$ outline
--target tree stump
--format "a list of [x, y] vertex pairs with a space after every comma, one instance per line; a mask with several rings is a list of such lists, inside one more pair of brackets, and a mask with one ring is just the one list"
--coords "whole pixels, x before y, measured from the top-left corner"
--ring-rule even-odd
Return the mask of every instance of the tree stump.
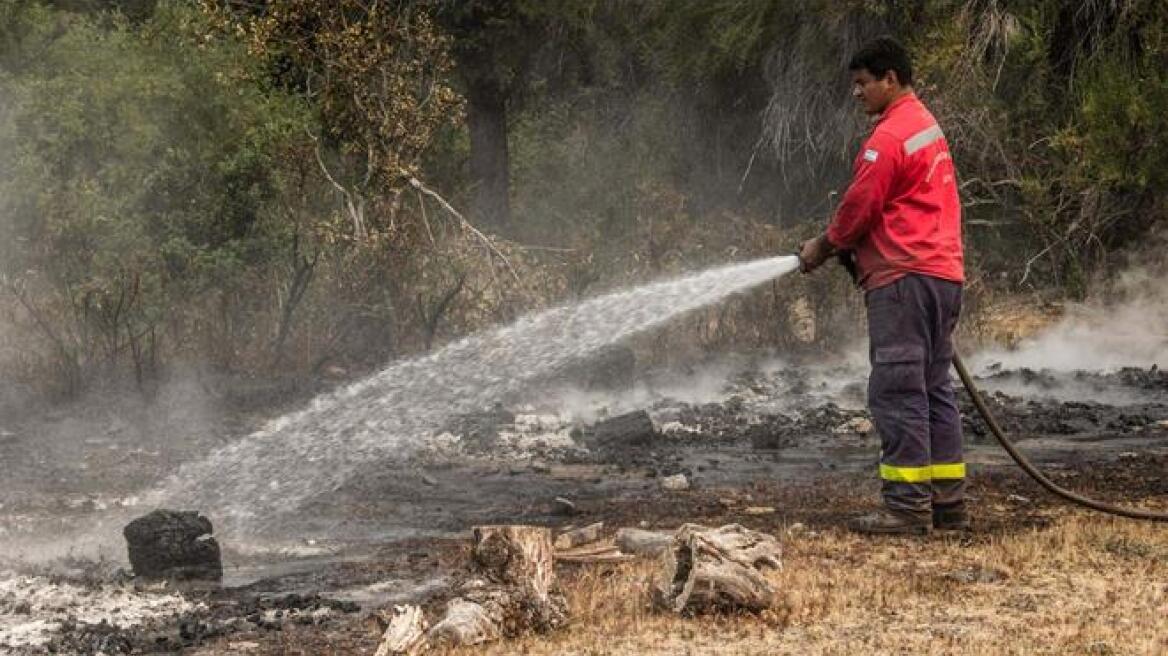
[[567, 603], [556, 589], [552, 536], [549, 528], [525, 526], [482, 526], [473, 528], [474, 542], [471, 557], [471, 570], [476, 577], [463, 584], [461, 594], [448, 603], [445, 615], [428, 633], [428, 640], [463, 645], [473, 645], [505, 637], [513, 637], [527, 631], [546, 632], [563, 626], [567, 620]]
[[657, 602], [675, 612], [688, 614], [716, 610], [739, 610], [762, 611], [772, 604], [776, 592], [760, 571], [765, 568], [780, 568], [781, 547], [774, 537], [733, 524], [714, 529], [687, 523], [677, 530], [672, 547], [663, 555], [663, 569], [656, 589]]
[[547, 597], [555, 581], [554, 564], [554, 552], [551, 529], [543, 527], [512, 525], [474, 527], [473, 532], [472, 564], [475, 572], [495, 583], [528, 589], [538, 597]]

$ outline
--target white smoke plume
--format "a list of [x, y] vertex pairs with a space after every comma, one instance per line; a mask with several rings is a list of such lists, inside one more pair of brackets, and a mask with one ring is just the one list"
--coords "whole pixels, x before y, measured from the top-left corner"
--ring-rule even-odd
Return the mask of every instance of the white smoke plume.
[[1164, 286], [1162, 277], [1151, 268], [1136, 268], [1122, 274], [1106, 292], [1087, 302], [1068, 306], [1064, 317], [1048, 329], [1010, 349], [998, 348], [984, 351], [973, 360], [978, 369], [997, 363], [1007, 369], [1025, 368], [1056, 371], [1110, 371], [1125, 367], [1168, 367], [1168, 289]]

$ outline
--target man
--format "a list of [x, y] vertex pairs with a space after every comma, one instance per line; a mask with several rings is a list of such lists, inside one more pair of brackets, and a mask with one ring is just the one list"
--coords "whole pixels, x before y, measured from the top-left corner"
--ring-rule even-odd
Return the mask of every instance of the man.
[[927, 534], [932, 528], [966, 530], [970, 522], [963, 502], [965, 468], [962, 458], [961, 420], [949, 374], [953, 351], [952, 335], [960, 310], [964, 274], [959, 201], [955, 171], [946, 140], [935, 120], [914, 93], [911, 62], [905, 49], [891, 38], [880, 38], [863, 47], [850, 62], [854, 96], [874, 120], [872, 132], [855, 160], [853, 179], [825, 234], [803, 243], [800, 254], [803, 271], [809, 273], [837, 252], [853, 257], [858, 281], [865, 292], [870, 342], [869, 408], [882, 445], [879, 470], [882, 481], [883, 508], [848, 523], [852, 530], [875, 534]]

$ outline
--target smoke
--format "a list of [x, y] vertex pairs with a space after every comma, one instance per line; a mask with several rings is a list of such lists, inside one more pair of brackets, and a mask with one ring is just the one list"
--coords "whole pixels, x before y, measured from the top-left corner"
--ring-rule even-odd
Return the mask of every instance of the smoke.
[[1014, 348], [995, 348], [983, 352], [974, 358], [974, 365], [978, 370], [995, 364], [1007, 369], [1025, 368], [1065, 372], [1074, 371], [1112, 371], [1124, 367], [1168, 366], [1168, 291], [1162, 283], [1163, 277], [1154, 268], [1142, 267], [1128, 270], [1092, 300], [1067, 307], [1064, 317], [1048, 329], [1020, 343]]
[[657, 402], [667, 399], [677, 402], [699, 404], [722, 399], [726, 394], [728, 380], [741, 368], [728, 357], [683, 371], [672, 371], [645, 376], [630, 389], [622, 390], [581, 389], [572, 385], [549, 390], [540, 400], [540, 405], [548, 407], [576, 422], [590, 423], [605, 417], [651, 407]]
[[202, 380], [194, 370], [176, 368], [148, 399], [135, 388], [109, 384], [69, 403], [29, 412], [0, 413], [0, 552], [0, 566], [11, 561], [43, 562], [62, 557], [120, 559], [124, 554], [119, 530], [130, 518], [147, 512], [140, 490], [165, 476], [180, 464], [201, 456], [249, 429], [259, 420], [230, 410], [224, 391], [241, 388], [243, 384], [220, 378]]
[[796, 362], [779, 355], [758, 353], [720, 354], [707, 361], [682, 370], [674, 368], [644, 374], [631, 389], [615, 391], [581, 389], [573, 387], [551, 389], [540, 395], [539, 405], [573, 421], [587, 424], [606, 417], [643, 409], [658, 421], [657, 407], [669, 414], [680, 404], [700, 405], [737, 399], [749, 414], [777, 413], [792, 414], [829, 402], [847, 408], [861, 408], [864, 404], [864, 395], [856, 390], [867, 377], [867, 357], [865, 349], [852, 349], [839, 356], [822, 359], [812, 363]]

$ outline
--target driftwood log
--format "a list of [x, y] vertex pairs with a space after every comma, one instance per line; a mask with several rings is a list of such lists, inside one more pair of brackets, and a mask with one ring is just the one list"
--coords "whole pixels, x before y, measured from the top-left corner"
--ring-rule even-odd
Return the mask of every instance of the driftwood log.
[[674, 539], [673, 534], [665, 532], [645, 530], [634, 528], [622, 528], [617, 531], [615, 538], [615, 543], [622, 553], [634, 555], [655, 557], [661, 555], [673, 545]]
[[627, 562], [636, 559], [635, 555], [623, 554], [615, 544], [597, 542], [574, 549], [566, 550], [556, 550], [556, 563], [575, 564], [590, 564]]
[[411, 605], [395, 606], [392, 612], [386, 614], [387, 625], [382, 636], [381, 642], [374, 656], [415, 656], [425, 651], [428, 647], [426, 640], [426, 621], [422, 611], [419, 607]]
[[481, 526], [475, 528], [471, 560], [472, 578], [462, 585], [460, 595], [448, 604], [444, 617], [428, 631], [428, 641], [471, 645], [506, 637], [512, 637], [527, 631], [546, 632], [563, 626], [567, 620], [567, 604], [557, 589], [554, 568], [554, 552], [551, 532], [548, 528], [525, 526]]
[[774, 537], [733, 524], [714, 529], [687, 523], [678, 529], [671, 548], [663, 554], [663, 567], [655, 592], [658, 603], [675, 612], [688, 614], [716, 610], [764, 610], [772, 604], [776, 591], [762, 574], [764, 568], [780, 568], [781, 547]]
[[598, 541], [601, 537], [604, 526], [604, 522], [598, 522], [582, 527], [566, 531], [557, 536], [555, 540], [554, 545], [557, 550], [569, 550], [587, 544]]
[[503, 635], [503, 626], [507, 621], [507, 615], [510, 599], [506, 592], [495, 589], [482, 589], [475, 591], [468, 591], [461, 597], [452, 600], [447, 604], [445, 617], [430, 630], [428, 637], [432, 642], [459, 645], [473, 645], [500, 639]]

